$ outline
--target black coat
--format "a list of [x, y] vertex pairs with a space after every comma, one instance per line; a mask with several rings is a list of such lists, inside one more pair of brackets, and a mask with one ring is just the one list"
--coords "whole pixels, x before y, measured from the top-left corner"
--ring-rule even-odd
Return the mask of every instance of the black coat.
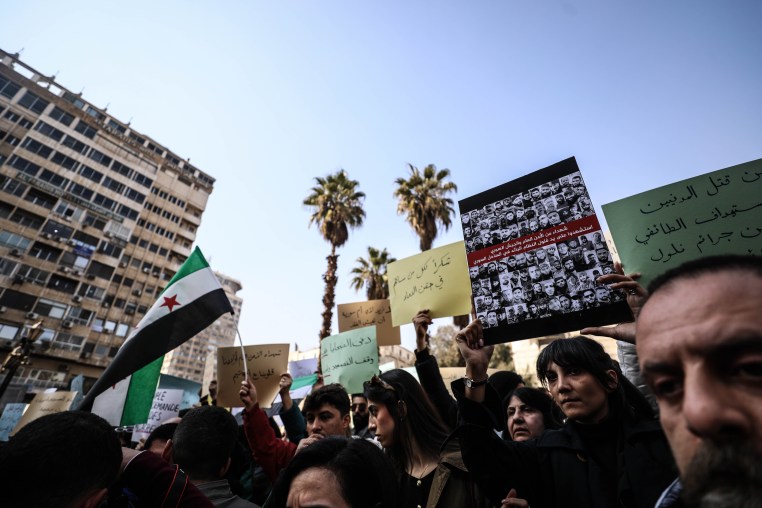
[[[462, 421], [469, 422], [459, 428], [455, 434], [459, 437], [464, 463], [493, 503], [499, 504], [511, 488], [517, 488], [518, 497], [526, 499], [533, 508], [549, 507], [609, 508], [611, 504], [602, 485], [610, 478], [616, 478], [617, 485], [608, 485], [609, 490], [616, 491], [618, 499], [614, 507], [637, 508], [653, 508], [662, 491], [674, 480], [677, 474], [669, 446], [658, 422], [654, 421], [630, 422], [624, 419], [618, 432], [617, 453], [618, 470], [607, 475], [587, 451], [583, 442], [572, 424], [557, 430], [548, 430], [537, 440], [519, 443], [502, 441], [491, 429], [492, 417], [483, 405], [459, 397]], [[455, 388], [457, 381], [453, 383], [454, 393], [463, 392]]]

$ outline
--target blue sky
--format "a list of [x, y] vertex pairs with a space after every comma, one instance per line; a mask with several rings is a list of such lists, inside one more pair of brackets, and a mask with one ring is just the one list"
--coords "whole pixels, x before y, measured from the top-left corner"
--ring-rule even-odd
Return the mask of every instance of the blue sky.
[[[599, 214], [602, 204], [691, 176], [762, 157], [762, 1], [626, 1], [616, 0], [575, 2], [528, 0], [375, 2], [341, 1], [266, 2], [254, 1], [70, 2], [9, 0], [0, 17], [0, 47], [12, 53], [24, 48], [21, 59], [75, 92], [84, 88], [84, 98], [152, 137], [217, 179], [197, 240], [213, 267], [242, 281], [244, 302], [240, 327], [245, 343], [296, 342], [304, 349], [317, 344], [328, 245], [308, 223], [309, 212], [300, 205], [316, 177], [344, 168], [367, 195], [365, 226], [352, 233], [339, 258], [338, 304], [365, 298], [349, 288], [349, 271], [368, 245], [387, 249], [398, 259], [417, 253], [418, 239], [396, 211], [393, 180], [407, 174], [406, 163], [450, 168], [461, 199], [571, 156], [576, 156]], [[457, 226], [437, 239], [435, 246], [457, 241], [461, 233]], [[412, 348], [412, 329], [403, 327], [403, 344]]]

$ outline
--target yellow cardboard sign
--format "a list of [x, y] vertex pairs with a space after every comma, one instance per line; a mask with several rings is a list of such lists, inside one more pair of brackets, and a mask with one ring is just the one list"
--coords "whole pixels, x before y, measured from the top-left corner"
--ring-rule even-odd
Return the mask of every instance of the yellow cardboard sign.
[[[246, 361], [250, 377], [257, 391], [259, 406], [268, 409], [278, 393], [280, 376], [287, 371], [288, 363], [289, 344], [270, 344], [268, 345], [254, 345], [244, 346]], [[239, 346], [218, 348], [217, 353], [218, 388], [217, 405], [227, 407], [239, 407], [243, 405], [238, 396], [241, 384], [245, 377], [242, 352]]]
[[471, 286], [464, 242], [460, 241], [433, 249], [389, 264], [387, 270], [389, 283], [392, 324], [398, 326], [410, 323], [419, 310], [429, 309], [432, 318], [471, 314]]
[[14, 435], [26, 425], [40, 417], [69, 410], [78, 392], [60, 391], [47, 393], [38, 393], [31, 402], [11, 434]]
[[375, 325], [376, 329], [376, 338], [379, 346], [400, 345], [401, 341], [400, 328], [392, 325], [391, 308], [389, 299], [379, 299], [338, 305], [338, 322], [339, 332]]

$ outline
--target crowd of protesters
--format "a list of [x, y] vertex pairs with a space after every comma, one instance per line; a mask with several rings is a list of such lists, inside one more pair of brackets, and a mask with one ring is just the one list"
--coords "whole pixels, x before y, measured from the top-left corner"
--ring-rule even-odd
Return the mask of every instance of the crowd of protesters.
[[290, 398], [291, 375], [280, 378], [281, 417], [286, 435], [260, 407], [256, 386], [247, 379], [240, 386], [242, 421], [216, 404], [215, 392], [204, 398], [206, 403], [155, 429], [138, 451], [122, 444], [112, 426], [91, 413], [72, 411], [44, 416], [23, 427], [0, 451], [1, 506], [50, 507], [148, 506], [287, 507], [611, 507], [640, 508], [762, 506], [762, 259], [743, 256], [724, 256], [691, 261], [654, 279], [646, 290], [618, 266], [595, 282], [624, 291], [636, 321], [582, 330], [635, 345], [625, 365], [613, 360], [599, 343], [583, 335], [551, 342], [538, 356], [535, 372], [543, 387], [529, 388], [516, 373], [486, 374], [494, 346], [484, 342], [482, 320], [476, 318], [454, 338], [465, 361], [464, 375], [447, 389], [428, 345], [429, 311], [423, 310], [412, 318], [416, 333], [416, 377], [398, 368], [367, 379], [363, 393], [349, 394], [342, 385], [318, 383], [300, 405]]

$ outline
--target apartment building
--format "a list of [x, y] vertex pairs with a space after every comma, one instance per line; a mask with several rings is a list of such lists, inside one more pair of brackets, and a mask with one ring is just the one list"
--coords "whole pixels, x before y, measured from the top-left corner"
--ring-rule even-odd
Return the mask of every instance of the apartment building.
[[49, 387], [68, 388], [71, 378], [82, 373], [88, 383], [96, 379], [190, 253], [193, 242], [215, 180], [161, 144], [70, 91], [9, 53], [0, 50], [0, 358], [4, 358], [15, 341], [27, 334], [27, 327], [41, 320], [44, 331], [38, 339], [29, 365], [21, 367], [12, 382], [20, 393], [38, 391]]

